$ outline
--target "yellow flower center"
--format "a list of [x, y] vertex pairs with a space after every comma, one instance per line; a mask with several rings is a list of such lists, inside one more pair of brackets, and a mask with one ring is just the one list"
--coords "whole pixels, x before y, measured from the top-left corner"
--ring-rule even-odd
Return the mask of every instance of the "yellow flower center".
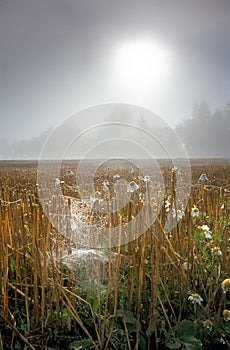
[[226, 279], [222, 282], [222, 284], [225, 288], [229, 288], [230, 286], [230, 278]]
[[205, 325], [208, 325], [206, 326], [211, 325], [212, 325], [212, 321], [208, 319], [204, 321]]
[[192, 294], [193, 298], [198, 298], [199, 300], [200, 296], [198, 293], [194, 293], [196, 294]]
[[226, 309], [223, 311], [223, 317], [226, 318], [230, 316], [230, 311]]

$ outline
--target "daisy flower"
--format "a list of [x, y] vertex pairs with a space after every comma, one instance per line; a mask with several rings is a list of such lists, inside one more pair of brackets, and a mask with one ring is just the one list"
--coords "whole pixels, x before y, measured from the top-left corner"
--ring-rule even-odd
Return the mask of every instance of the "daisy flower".
[[210, 239], [212, 238], [210, 229], [208, 225], [203, 225], [199, 227], [203, 232], [205, 236], [206, 239]]
[[191, 294], [188, 298], [188, 300], [192, 302], [193, 304], [197, 304], [201, 305], [201, 303], [203, 300], [201, 296], [197, 293], [193, 293], [195, 294]]
[[210, 229], [208, 225], [202, 225], [201, 228], [203, 231], [210, 232]]
[[207, 319], [203, 322], [203, 327], [210, 331], [212, 330], [213, 326], [213, 324], [211, 320]]
[[109, 185], [109, 181], [106, 179], [101, 183], [105, 186], [108, 186]]
[[183, 218], [182, 217], [184, 216], [184, 211], [179, 209], [176, 211], [175, 210], [173, 207], [172, 213], [173, 217], [179, 219], [179, 220]]
[[131, 165], [128, 169], [129, 174], [130, 173], [133, 173], [134, 171], [133, 167]]
[[209, 180], [206, 174], [207, 173], [202, 173], [199, 178], [199, 181], [208, 181]]
[[145, 175], [143, 180], [145, 181], [143, 182], [149, 182], [150, 180], [150, 176], [149, 175]]
[[139, 187], [136, 183], [135, 181], [131, 181], [127, 186], [127, 192], [131, 192], [131, 193], [138, 189]]
[[220, 256], [222, 255], [222, 251], [221, 251], [220, 247], [216, 246], [212, 249], [212, 253], [214, 253]]
[[191, 209], [191, 213], [192, 217], [196, 217], [199, 216], [200, 212], [199, 214], [199, 209], [195, 206]]
[[222, 336], [219, 340], [220, 343], [224, 345], [226, 343], [223, 337]]
[[56, 187], [60, 185], [63, 185], [64, 183], [64, 181], [59, 180], [61, 179], [56, 178], [54, 182], [54, 183]]
[[165, 206], [166, 212], [169, 212], [171, 204], [170, 201], [169, 197], [168, 199], [165, 200]]
[[109, 191], [109, 187], [105, 184], [102, 189], [103, 192], [108, 192]]
[[190, 269], [191, 267], [191, 263], [190, 265], [186, 259], [182, 265], [183, 269], [186, 270]]
[[230, 321], [230, 310], [225, 309], [223, 312], [223, 316], [225, 321]]
[[212, 237], [210, 233], [211, 232], [208, 232], [204, 231], [205, 238], [208, 239], [212, 239]]
[[228, 278], [224, 280], [221, 285], [222, 287], [223, 292], [226, 293], [228, 291], [230, 291], [230, 278]]

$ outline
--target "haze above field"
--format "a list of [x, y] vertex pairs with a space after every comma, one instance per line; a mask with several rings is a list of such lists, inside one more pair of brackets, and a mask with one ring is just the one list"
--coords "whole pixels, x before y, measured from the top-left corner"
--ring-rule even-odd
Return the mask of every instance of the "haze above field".
[[[226, 151], [229, 147], [229, 113], [225, 114], [224, 118], [214, 112], [217, 107], [223, 112], [225, 104], [230, 100], [230, 21], [230, 2], [226, 0], [180, 1], [182, 0], [141, 1], [129, 0], [125, 1], [53, 0], [1, 0], [0, 5], [0, 134], [0, 158], [36, 158], [49, 130], [69, 115], [93, 105], [112, 102], [120, 102], [138, 105], [151, 110], [173, 126], [190, 118], [194, 112], [194, 103], [204, 99], [210, 108], [212, 116], [218, 126], [218, 117], [221, 121], [222, 129], [218, 130], [217, 145], [224, 139], [215, 155], [216, 146], [212, 149], [207, 145], [207, 150], [201, 156], [220, 156], [223, 149], [223, 156], [230, 156]], [[200, 150], [200, 140], [191, 142], [183, 127], [180, 136], [187, 135], [186, 140], [182, 140], [189, 150], [195, 150], [195, 142]], [[202, 121], [201, 135], [209, 135]], [[197, 130], [197, 124], [193, 122], [193, 130]], [[192, 155], [200, 156], [195, 151]]]

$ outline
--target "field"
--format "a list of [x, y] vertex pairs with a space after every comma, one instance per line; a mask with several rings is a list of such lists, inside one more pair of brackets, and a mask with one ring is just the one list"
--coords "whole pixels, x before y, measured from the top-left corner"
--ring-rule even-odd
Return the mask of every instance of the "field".
[[[0, 161], [0, 350], [13, 349], [95, 349], [99, 350], [112, 349], [166, 349], [196, 350], [203, 349], [230, 349], [230, 160], [213, 159], [201, 160], [191, 160], [191, 191], [188, 183], [184, 187], [180, 198], [178, 183], [181, 169], [176, 169], [167, 161], [159, 161], [162, 186], [158, 184], [159, 169], [154, 173], [149, 163], [144, 161], [141, 170], [123, 163], [113, 163], [99, 166], [93, 177], [92, 189], [92, 169], [96, 161], [85, 161], [81, 173], [77, 174], [81, 183], [81, 189], [76, 184], [76, 170], [79, 162], [65, 161], [62, 165], [59, 178], [53, 177], [53, 184], [42, 174], [42, 185], [38, 182], [37, 163], [30, 161]], [[55, 166], [51, 161], [43, 166], [47, 174], [51, 174]], [[114, 184], [119, 178], [127, 181], [116, 188]], [[124, 201], [125, 206], [119, 206], [119, 197]]]

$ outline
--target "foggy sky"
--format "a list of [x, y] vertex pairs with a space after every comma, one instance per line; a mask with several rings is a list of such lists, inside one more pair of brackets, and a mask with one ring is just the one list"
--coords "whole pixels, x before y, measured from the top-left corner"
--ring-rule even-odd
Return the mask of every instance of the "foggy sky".
[[[158, 0], [125, 0], [90, 0], [1, 0], [0, 6], [0, 138], [12, 140], [35, 137], [77, 111], [98, 104], [113, 102], [134, 103], [151, 110], [172, 125], [191, 116], [193, 103], [198, 99], [205, 99], [212, 108], [222, 108], [230, 99], [230, 0]], [[115, 87], [111, 71], [111, 58], [115, 47], [124, 41], [145, 37], [156, 39], [172, 52], [173, 60], [173, 70], [171, 76], [164, 89], [160, 94], [140, 91], [135, 86], [135, 94], [126, 94]]]

